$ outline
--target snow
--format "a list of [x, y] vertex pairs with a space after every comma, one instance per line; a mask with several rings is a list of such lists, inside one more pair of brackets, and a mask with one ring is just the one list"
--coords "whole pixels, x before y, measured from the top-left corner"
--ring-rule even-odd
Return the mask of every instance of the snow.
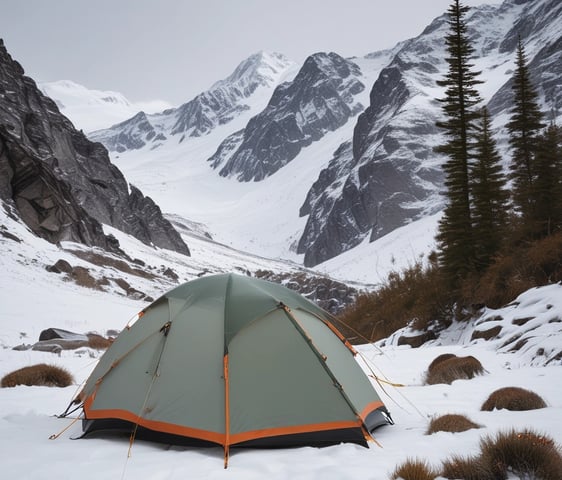
[[394, 230], [383, 237], [371, 243], [367, 237], [358, 246], [316, 266], [316, 270], [337, 279], [344, 281], [354, 281], [365, 284], [380, 284], [385, 281], [390, 271], [400, 271], [406, 268], [413, 266], [418, 262], [426, 262], [428, 253], [436, 248], [434, 237], [437, 231], [438, 221], [442, 214], [438, 213], [421, 219]]
[[[182, 478], [283, 479], [386, 479], [395, 466], [411, 457], [428, 459], [435, 466], [452, 454], [470, 455], [477, 452], [481, 437], [514, 428], [531, 428], [562, 443], [562, 360], [553, 360], [562, 345], [562, 286], [557, 284], [529, 290], [503, 309], [483, 311], [480, 317], [472, 322], [454, 324], [437, 340], [418, 349], [397, 345], [398, 335], [409, 333], [406, 329], [375, 345], [359, 346], [358, 363], [369, 373], [373, 371], [381, 378], [406, 385], [402, 387], [373, 383], [397, 424], [376, 429], [374, 436], [382, 448], [373, 442], [368, 448], [345, 444], [320, 449], [311, 447], [266, 450], [250, 449], [232, 449], [228, 470], [223, 470], [223, 453], [221, 448], [202, 449], [172, 446], [136, 440], [129, 455], [129, 438], [98, 436], [94, 438], [72, 440], [81, 434], [80, 422], [55, 417], [64, 411], [92, 370], [102, 353], [91, 349], [63, 350], [60, 355], [30, 350], [16, 351], [11, 348], [24, 343], [35, 343], [44, 328], [55, 327], [81, 334], [93, 331], [105, 334], [108, 329], [121, 330], [147, 303], [122, 296], [117, 288], [102, 292], [77, 286], [62, 275], [48, 272], [45, 267], [62, 257], [75, 266], [81, 261], [69, 252], [81, 246], [63, 243], [62, 249], [37, 238], [0, 209], [0, 231], [16, 235], [20, 242], [0, 234], [0, 377], [23, 366], [46, 363], [62, 366], [73, 374], [76, 384], [66, 388], [30, 387], [0, 388], [0, 431], [3, 439], [0, 457], [3, 477], [31, 480], [48, 478], [92, 480], [102, 478], [173, 480]], [[211, 242], [198, 229], [190, 234], [194, 258], [187, 258], [169, 251], [151, 248], [109, 227], [104, 228], [118, 237], [122, 247], [131, 258], [140, 258], [150, 268], [161, 265], [172, 267], [182, 280], [194, 278], [201, 269], [222, 267], [226, 271], [248, 268], [290, 269], [291, 265], [245, 254]], [[483, 364], [487, 374], [469, 380], [458, 380], [449, 385], [423, 386], [422, 380], [428, 364], [441, 353], [454, 353], [460, 356], [473, 355]], [[548, 408], [523, 412], [501, 411], [483, 412], [479, 408], [491, 392], [505, 386], [517, 386], [532, 390], [545, 399]], [[441, 432], [426, 437], [425, 433], [430, 417], [446, 413], [462, 413], [484, 428], [454, 434]], [[419, 226], [431, 231], [438, 218], [406, 227], [388, 242], [402, 242], [401, 247], [415, 259], [427, 234]], [[156, 297], [174, 284], [157, 280], [137, 279], [134, 286]], [[470, 339], [473, 330], [485, 330], [494, 325], [503, 326], [499, 337], [489, 341]], [[518, 333], [528, 341], [518, 350], [509, 349], [509, 340]], [[398, 266], [373, 259], [379, 274]], [[93, 274], [111, 276], [114, 272], [109, 266]], [[530, 319], [519, 327], [513, 320]], [[60, 432], [56, 441], [48, 438]]]

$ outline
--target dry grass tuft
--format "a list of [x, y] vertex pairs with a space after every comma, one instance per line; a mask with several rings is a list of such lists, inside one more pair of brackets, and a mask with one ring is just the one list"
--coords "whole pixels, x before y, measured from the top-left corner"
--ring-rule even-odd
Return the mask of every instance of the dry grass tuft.
[[73, 384], [74, 380], [71, 374], [66, 370], [60, 367], [44, 364], [36, 364], [36, 365], [25, 367], [10, 373], [4, 376], [1, 381], [1, 388], [14, 387], [18, 385], [37, 386], [60, 387], [66, 387]]
[[473, 422], [464, 415], [454, 414], [447, 414], [437, 417], [436, 417], [431, 420], [426, 434], [429, 435], [440, 431], [457, 433], [458, 432], [462, 432], [470, 429], [481, 428], [481, 426]]
[[438, 476], [438, 472], [431, 467], [428, 462], [416, 459], [407, 459], [404, 463], [396, 467], [389, 479], [394, 480], [401, 479], [406, 480], [433, 480]]
[[528, 478], [544, 480], [562, 480], [562, 457], [559, 448], [552, 439], [529, 430], [518, 432], [513, 430], [506, 433], [500, 433], [495, 437], [487, 437], [481, 441], [481, 456], [482, 462], [488, 465], [490, 471], [498, 478], [507, 478], [508, 470]]
[[391, 272], [382, 286], [373, 292], [359, 295], [354, 305], [345, 310], [339, 317], [342, 323], [351, 326], [362, 335], [359, 343], [372, 342], [387, 337], [399, 329], [410, 325], [416, 330], [427, 331], [429, 326], [445, 327], [451, 323], [451, 310], [453, 304], [450, 291], [435, 261], [430, 260], [430, 264], [426, 266], [420, 262], [400, 272]]
[[453, 356], [439, 360], [439, 356], [434, 360], [428, 369], [425, 378], [425, 384], [431, 385], [436, 384], [450, 384], [454, 381], [460, 379], [472, 379], [473, 377], [484, 373], [484, 369], [479, 360], [472, 356], [462, 357]]
[[428, 371], [431, 371], [435, 369], [438, 364], [442, 362], [451, 358], [456, 358], [458, 357], [454, 354], [450, 353], [446, 353], [438, 356], [432, 361], [428, 367]]
[[497, 478], [489, 469], [479, 456], [465, 458], [458, 456], [452, 456], [451, 458], [444, 461], [442, 467], [441, 476], [447, 479], [480, 480], [496, 480]]
[[494, 391], [483, 404], [480, 410], [487, 411], [491, 411], [495, 409], [504, 409], [516, 411], [521, 411], [539, 409], [547, 406], [544, 400], [537, 394], [531, 391], [518, 387], [506, 387]]
[[507, 432], [501, 432], [494, 436], [483, 438], [480, 443], [480, 452], [476, 455], [469, 457], [454, 455], [442, 462], [441, 471], [436, 473], [425, 461], [408, 459], [403, 465], [397, 467], [390, 478], [392, 480], [402, 479], [407, 480], [432, 480], [439, 475], [447, 479], [478, 480], [505, 480], [509, 477], [533, 480], [562, 480], [562, 453], [560, 447], [550, 438], [530, 430], [518, 431], [512, 430]]

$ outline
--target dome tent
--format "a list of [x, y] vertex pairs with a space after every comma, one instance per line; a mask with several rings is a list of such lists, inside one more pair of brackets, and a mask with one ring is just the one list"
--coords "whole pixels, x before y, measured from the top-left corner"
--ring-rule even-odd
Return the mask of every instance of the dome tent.
[[310, 445], [322, 446], [342, 442], [365, 444], [370, 432], [380, 425], [390, 422], [390, 417], [368, 378], [354, 359], [354, 349], [331, 324], [329, 314], [297, 293], [280, 285], [231, 273], [199, 278], [172, 289], [143, 310], [135, 323], [125, 328], [102, 357], [87, 381], [80, 395], [84, 412], [83, 435], [102, 430], [126, 430], [144, 438], [176, 444], [224, 446], [226, 460], [230, 446], [272, 447]]

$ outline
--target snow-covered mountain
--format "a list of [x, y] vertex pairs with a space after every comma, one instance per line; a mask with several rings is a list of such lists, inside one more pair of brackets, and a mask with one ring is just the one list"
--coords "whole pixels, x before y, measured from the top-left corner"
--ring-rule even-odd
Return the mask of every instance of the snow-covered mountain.
[[296, 157], [302, 149], [314, 142], [321, 140], [325, 133], [336, 130], [345, 124], [349, 119], [363, 109], [363, 105], [356, 100], [356, 96], [366, 88], [360, 80], [361, 72], [359, 66], [333, 53], [316, 53], [308, 58], [293, 81], [284, 83], [276, 88], [266, 108], [250, 120], [244, 130], [235, 133], [226, 139], [219, 147], [216, 153], [209, 160], [214, 168], [220, 167], [220, 175], [225, 176], [234, 176], [241, 181], [259, 181], [274, 173]]
[[200, 94], [193, 99], [176, 108], [167, 109], [160, 113], [150, 114], [140, 112], [132, 118], [106, 129], [91, 133], [89, 138], [103, 143], [110, 151], [123, 152], [127, 150], [141, 149], [146, 146], [153, 149], [163, 144], [168, 138], [175, 143], [181, 143], [187, 138], [205, 135], [218, 126], [229, 123], [235, 118], [254, 108], [263, 108], [263, 104], [271, 94], [271, 90], [287, 75], [291, 74], [293, 63], [280, 54], [261, 51], [242, 62], [228, 78], [217, 82], [208, 90]]
[[71, 119], [76, 128], [89, 132], [110, 126], [123, 121], [142, 111], [149, 113], [159, 112], [171, 107], [167, 102], [160, 100], [155, 100], [143, 102], [131, 102], [122, 94], [118, 92], [89, 89], [70, 80], [61, 80], [53, 82], [43, 82], [38, 85], [40, 89], [45, 95], [54, 99], [60, 111]]
[[[367, 242], [372, 244], [357, 251], [356, 257], [377, 255], [372, 242], [411, 222], [436, 214], [442, 209], [442, 159], [432, 149], [443, 140], [435, 122], [441, 112], [437, 101], [444, 93], [435, 83], [447, 72], [443, 39], [448, 29], [445, 14], [435, 19], [418, 37], [401, 42], [390, 50], [371, 54], [363, 58], [343, 59], [336, 54], [317, 53], [308, 58], [299, 70], [288, 75], [281, 65], [276, 68], [260, 101], [244, 111], [245, 101], [219, 103], [216, 109], [205, 110], [208, 98], [215, 98], [216, 88], [205, 92], [183, 106], [154, 116], [141, 114], [114, 128], [92, 135], [113, 150], [112, 158], [133, 182], [151, 194], [168, 211], [206, 224], [214, 237], [233, 246], [267, 256], [288, 258], [313, 267]], [[504, 126], [510, 104], [510, 80], [514, 66], [516, 39], [521, 34], [545, 113], [552, 111], [560, 117], [562, 6], [557, 0], [506, 1], [500, 5], [484, 5], [471, 9], [467, 18], [469, 31], [476, 53], [475, 68], [482, 71], [480, 93], [494, 115], [494, 125], [507, 164]], [[218, 83], [231, 92], [238, 75]], [[256, 77], [255, 69], [246, 68], [247, 78]], [[189, 121], [179, 114], [189, 112]]]
[[[250, 57], [230, 76], [182, 106], [153, 115], [141, 112], [116, 127], [98, 132], [92, 136], [112, 149], [111, 158], [132, 182], [153, 197], [165, 211], [204, 224], [216, 241], [264, 256], [286, 258], [328, 272], [341, 272], [343, 265], [364, 265], [365, 256], [382, 261], [374, 241], [411, 223], [435, 217], [442, 207], [442, 159], [432, 149], [443, 140], [434, 123], [441, 111], [435, 99], [444, 95], [436, 83], [446, 72], [443, 38], [447, 29], [445, 14], [435, 19], [418, 37], [403, 41], [391, 49], [344, 61], [352, 75], [341, 75], [332, 67], [327, 83], [305, 74], [318, 59], [336, 58], [324, 53], [314, 54], [299, 69], [278, 55], [261, 53]], [[521, 34], [545, 112], [559, 113], [561, 78], [561, 3], [553, 0], [507, 1], [500, 5], [485, 5], [471, 9], [468, 18], [469, 31], [476, 51], [475, 68], [482, 71], [481, 93], [494, 115], [494, 125], [506, 164], [508, 159], [504, 127], [510, 102], [510, 80], [514, 65], [516, 38]], [[307, 132], [303, 122], [309, 107], [322, 98], [318, 111], [326, 113], [344, 97], [351, 101], [351, 114], [328, 128], [320, 126], [320, 134]], [[381, 278], [366, 265], [363, 273], [354, 268], [355, 274], [371, 283]], [[346, 80], [367, 87], [346, 96]], [[343, 87], [340, 100], [328, 93], [327, 84]], [[409, 264], [425, 252], [413, 251], [407, 256]], [[357, 116], [359, 104], [367, 107]], [[310, 83], [296, 81], [301, 78], [310, 78]]]

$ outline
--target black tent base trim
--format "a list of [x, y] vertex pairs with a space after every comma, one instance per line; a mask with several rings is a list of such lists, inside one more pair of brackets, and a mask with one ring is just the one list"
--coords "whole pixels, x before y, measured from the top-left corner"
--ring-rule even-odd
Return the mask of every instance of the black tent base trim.
[[[101, 419], [91, 420], [83, 419], [83, 434], [81, 438], [94, 437], [118, 437], [129, 438], [136, 428], [135, 439], [150, 441], [166, 444], [191, 447], [215, 447], [220, 445], [216, 443], [204, 440], [161, 432], [138, 426], [130, 422], [118, 419]], [[346, 428], [322, 431], [310, 432], [253, 439], [229, 446], [233, 448], [287, 448], [307, 446], [320, 447], [330, 446], [342, 443], [354, 443], [362, 446], [369, 447], [361, 428]], [[388, 424], [387, 420], [381, 421], [378, 425]], [[381, 419], [385, 418], [379, 412]]]

